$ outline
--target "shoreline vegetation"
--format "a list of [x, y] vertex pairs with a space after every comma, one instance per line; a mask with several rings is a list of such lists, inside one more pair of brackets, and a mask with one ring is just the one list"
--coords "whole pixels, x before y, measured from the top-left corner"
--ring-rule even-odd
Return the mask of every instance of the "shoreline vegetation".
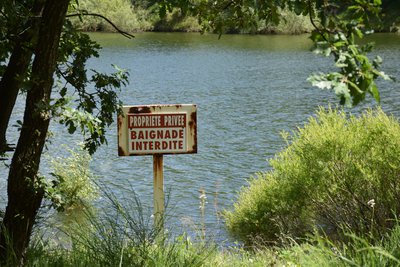
[[[399, 176], [400, 124], [398, 119], [387, 115], [380, 109], [369, 110], [359, 117], [347, 115], [341, 110], [321, 108], [317, 115], [295, 133], [282, 135], [289, 145], [272, 160], [273, 170], [249, 181], [249, 188], [242, 190], [233, 210], [223, 212], [229, 231], [238, 237], [238, 231], [243, 234], [234, 245], [215, 242], [213, 234], [205, 231], [204, 220], [206, 192], [202, 189], [199, 199], [201, 218], [190, 226], [192, 235], [185, 232], [172, 234], [171, 228], [164, 229], [161, 225], [154, 224], [149, 210], [143, 206], [132, 184], [129, 192], [116, 196], [110, 188], [98, 181], [87, 187], [89, 179], [94, 178], [88, 169], [90, 157], [84, 150], [70, 150], [71, 158], [59, 158], [53, 162], [55, 173], [60, 179], [60, 190], [55, 193], [65, 209], [58, 209], [56, 215], [43, 209], [40, 218], [44, 218], [35, 227], [35, 234], [28, 250], [25, 266], [167, 266], [203, 267], [258, 266], [400, 266], [400, 229], [398, 197], [400, 190], [395, 181]], [[94, 194], [101, 198], [102, 205], [100, 209], [94, 205]], [[246, 232], [247, 228], [255, 229], [256, 233]], [[232, 232], [232, 225], [242, 224]], [[170, 219], [168, 212], [162, 221]], [[52, 221], [45, 218], [57, 218]]]
[[[62, 33], [62, 42], [55, 37], [45, 46], [47, 39], [42, 27], [37, 40], [32, 35], [27, 43], [38, 49], [20, 57], [27, 62], [21, 73], [14, 75], [20, 83], [15, 86], [16, 96], [27, 80], [34, 84], [27, 89], [26, 114], [30, 111], [36, 115], [25, 115], [20, 140], [32, 140], [27, 136], [33, 132], [35, 137], [32, 142], [36, 148], [18, 144], [13, 156], [8, 183], [8, 194], [14, 198], [5, 213], [0, 211], [2, 250], [0, 266], [199, 266], [400, 266], [400, 185], [400, 123], [399, 119], [385, 114], [380, 108], [370, 109], [356, 117], [339, 108], [322, 108], [302, 126], [291, 132], [281, 132], [286, 146], [270, 160], [271, 170], [258, 174], [249, 180], [249, 185], [240, 189], [238, 197], [232, 208], [218, 213], [235, 242], [216, 240], [205, 228], [206, 192], [202, 187], [198, 200], [200, 217], [189, 226], [191, 231], [176, 233], [162, 225], [169, 220], [169, 214], [154, 222], [152, 213], [143, 206], [132, 185], [126, 193], [116, 194], [89, 172], [91, 155], [105, 139], [103, 130], [113, 122], [110, 116], [118, 110], [117, 95], [108, 86], [117, 89], [128, 82], [128, 74], [116, 67], [117, 72], [109, 75], [96, 72], [91, 78], [95, 91], [85, 91], [89, 85], [85, 67], [86, 59], [98, 55], [99, 46], [85, 35], [71, 31], [61, 32], [62, 20], [52, 20], [65, 15], [69, 1], [62, 1], [60, 6], [48, 4], [41, 26], [56, 23], [55, 35]], [[184, 16], [177, 8], [160, 19], [156, 1], [151, 0], [79, 0], [79, 6], [72, 8], [70, 16], [80, 31], [97, 32], [114, 32], [116, 27], [125, 32], [201, 32], [202, 28], [196, 18]], [[80, 126], [83, 132], [87, 128], [91, 135], [81, 150], [70, 150], [70, 158], [56, 158], [51, 161], [53, 171], [49, 180], [39, 174], [40, 155], [49, 125], [47, 114], [57, 114], [58, 118], [71, 134]], [[379, 58], [369, 66], [368, 58], [343, 34], [333, 48], [342, 49], [344, 42], [352, 48], [340, 53], [328, 53], [338, 57], [336, 66], [352, 70], [349, 75], [336, 77], [361, 77], [364, 85], [369, 82], [369, 91], [377, 96], [377, 89], [371, 77], [365, 78], [358, 74], [384, 75], [375, 69], [381, 64]], [[282, 9], [282, 23], [273, 26], [260, 23], [251, 29], [228, 28], [223, 32], [235, 34], [300, 34], [310, 32], [314, 28], [307, 18]], [[82, 110], [72, 112], [67, 97], [68, 87], [59, 88], [60, 97], [54, 105], [50, 97], [54, 74], [65, 79], [74, 88], [81, 99]], [[400, 20], [396, 17], [400, 4], [389, 1], [384, 6], [384, 26], [378, 30], [399, 32]], [[10, 46], [3, 48], [3, 60], [15, 55]], [[31, 207], [18, 199], [20, 195], [29, 200], [37, 206]], [[24, 77], [24, 72], [30, 72], [29, 63], [34, 54], [32, 73]], [[323, 89], [332, 80], [317, 80]], [[22, 41], [14, 48], [28, 51]], [[357, 61], [351, 61], [348, 50], [355, 54]], [[10, 64], [13, 70], [18, 68], [20, 64]], [[364, 73], [364, 66], [373, 70]], [[389, 7], [398, 8], [391, 12]], [[94, 117], [96, 107], [99, 113]]]
[[[76, 8], [77, 10], [86, 11], [91, 13], [102, 14], [116, 25], [120, 30], [131, 33], [140, 32], [201, 32], [202, 28], [197, 19], [192, 16], [186, 16], [176, 8], [171, 12], [166, 14], [165, 18], [160, 18], [157, 2], [150, 0], [106, 0], [102, 1], [96, 0], [81, 0]], [[297, 34], [310, 33], [313, 29], [312, 24], [307, 16], [298, 15], [288, 10], [282, 10], [282, 14], [283, 20], [277, 25], [267, 24], [260, 22], [256, 29], [226, 29], [226, 34]], [[83, 15], [72, 19], [75, 26], [85, 32], [116, 32], [115, 28], [109, 23], [102, 18], [88, 15]], [[397, 7], [388, 6], [383, 8], [388, 12], [384, 12], [383, 27], [380, 31], [387, 32], [400, 32], [400, 20], [392, 10]]]

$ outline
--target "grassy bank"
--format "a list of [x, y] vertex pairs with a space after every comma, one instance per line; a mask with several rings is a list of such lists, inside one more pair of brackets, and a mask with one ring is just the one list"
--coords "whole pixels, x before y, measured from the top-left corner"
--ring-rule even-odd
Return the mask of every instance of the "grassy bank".
[[158, 230], [150, 226], [137, 207], [131, 207], [127, 211], [128, 205], [115, 202], [111, 213], [107, 216], [85, 212], [85, 223], [80, 220], [79, 226], [72, 224], [67, 228], [63, 228], [64, 242], [54, 243], [54, 237], [46, 240], [38, 237], [31, 244], [27, 257], [26, 266], [117, 266], [159, 266], [165, 267], [186, 266], [222, 267], [241, 266], [363, 266], [400, 266], [400, 226], [396, 227], [381, 240], [372, 240], [367, 237], [358, 236], [347, 232], [348, 239], [346, 243], [334, 244], [326, 237], [319, 235], [313, 235], [300, 244], [288, 239], [284, 246], [274, 247], [261, 245], [256, 248], [248, 249], [237, 247], [228, 247], [222, 248], [213, 242], [194, 237], [190, 238], [184, 233], [176, 237], [169, 237]]
[[[197, 32], [201, 31], [201, 26], [198, 22], [197, 18], [189, 16], [184, 16], [180, 11], [176, 9], [166, 15], [166, 17], [161, 19], [158, 13], [158, 6], [150, 1], [138, 1], [134, 4], [128, 0], [117, 0], [113, 1], [109, 0], [102, 1], [98, 0], [80, 0], [77, 9], [104, 15], [120, 29], [127, 32], [159, 31], [166, 32]], [[258, 33], [298, 34], [312, 31], [312, 26], [308, 18], [303, 16], [297, 16], [292, 12], [284, 10], [282, 13], [284, 18], [279, 25], [267, 25], [260, 23], [256, 31]], [[84, 15], [79, 18], [73, 18], [73, 23], [83, 31], [97, 31], [114, 32], [115, 28], [103, 18], [88, 15]], [[248, 33], [249, 31], [245, 29], [228, 29], [229, 32], [236, 33]]]
[[[266, 185], [274, 188], [266, 188], [260, 184], [250, 186], [251, 194], [247, 195], [243, 203], [243, 193], [235, 205], [237, 213], [239, 205], [248, 204], [245, 210], [258, 209], [246, 214], [242, 212], [232, 217], [232, 212], [224, 213], [229, 230], [233, 218], [244, 221], [239, 230], [244, 231], [247, 226], [257, 231], [252, 234], [248, 231], [242, 240], [253, 236], [247, 247], [242, 243], [224, 246], [210, 238], [214, 234], [204, 232], [204, 220], [200, 218], [193, 229], [199, 229], [197, 234], [188, 235], [175, 229], [164, 229], [159, 225], [154, 225], [151, 211], [145, 209], [133, 190], [116, 195], [103, 184], [90, 185], [91, 175], [87, 172], [89, 158], [79, 152], [71, 151], [71, 159], [58, 159], [53, 162], [54, 175], [61, 188], [45, 198], [57, 209], [48, 216], [41, 215], [27, 254], [25, 266], [175, 266], [223, 266], [400, 266], [400, 224], [398, 218], [398, 185], [400, 124], [396, 118], [386, 116], [381, 109], [367, 111], [359, 118], [332, 109], [322, 110], [312, 119], [288, 140], [288, 147], [275, 157], [273, 166], [279, 179], [267, 181]], [[319, 221], [327, 214], [334, 217], [331, 226], [327, 220]], [[100, 196], [101, 204], [93, 205], [94, 196]], [[270, 236], [259, 225], [274, 231]], [[15, 266], [11, 253], [9, 266]], [[260, 209], [274, 206], [271, 212]], [[303, 226], [289, 229], [294, 223]], [[329, 179], [332, 171], [335, 180]], [[318, 223], [306, 225], [311, 220]], [[311, 202], [303, 202], [312, 196]], [[332, 190], [327, 195], [325, 189]], [[334, 164], [329, 163], [331, 159], [335, 160]], [[199, 207], [205, 208], [201, 201]], [[166, 225], [170, 225], [166, 216]], [[307, 214], [303, 209], [310, 209]]]
[[[197, 32], [201, 31], [201, 25], [199, 25], [197, 18], [183, 15], [180, 11], [176, 9], [166, 15], [166, 17], [161, 19], [158, 13], [159, 12], [157, 2], [150, 0], [102, 0], [80, 0], [76, 9], [103, 15], [115, 24], [119, 28], [124, 31], [129, 32], [157, 31], [168, 32]], [[311, 32], [313, 28], [312, 24], [307, 16], [298, 16], [293, 12], [286, 10], [281, 10], [282, 20], [278, 25], [267, 24], [260, 22], [256, 29], [226, 29], [230, 33], [254, 33], [269, 34], [273, 33], [278, 34], [298, 34]], [[387, 1], [383, 4], [382, 19], [382, 26], [378, 31], [393, 32], [399, 31], [400, 20], [398, 17], [398, 11], [400, 7], [400, 3], [396, 3]], [[114, 32], [115, 28], [112, 25], [102, 18], [94, 16], [85, 15], [78, 18], [73, 18], [73, 23], [84, 31], [97, 31]]]
[[36, 233], [32, 241], [27, 254], [25, 266], [55, 267], [90, 266], [124, 266], [195, 267], [272, 266], [400, 266], [400, 224], [396, 222], [395, 227], [381, 238], [374, 238], [368, 235], [358, 235], [349, 230], [342, 233], [347, 237], [345, 242], [334, 242], [326, 236], [316, 233], [297, 241], [288, 236], [283, 236], [279, 246], [260, 242], [250, 247], [245, 247], [239, 244], [232, 246], [222, 246], [203, 236], [212, 236], [212, 233], [205, 233], [199, 232], [197, 236], [189, 236], [184, 233], [173, 235], [168, 233], [173, 232], [153, 224], [153, 219], [143, 207], [140, 200], [132, 190], [127, 196], [116, 196], [102, 185], [101, 197], [102, 201], [102, 210], [97, 210], [83, 206], [67, 210], [57, 214], [56, 224], [49, 224], [47, 219], [41, 224], [37, 225]]
[[[394, 255], [399, 252], [398, 246], [387, 247], [387, 243], [382, 246], [374, 246], [359, 240], [357, 245], [351, 245], [347, 247], [328, 247], [328, 244], [321, 239], [322, 245], [313, 245], [309, 244], [300, 246], [294, 246], [285, 250], [277, 249], [262, 249], [255, 252], [250, 252], [245, 250], [209, 251], [199, 250], [199, 245], [192, 245], [187, 249], [183, 243], [175, 244], [162, 249], [155, 247], [151, 248], [154, 254], [145, 261], [138, 261], [138, 259], [133, 258], [126, 260], [122, 251], [113, 258], [119, 258], [120, 260], [115, 261], [110, 258], [105, 262], [99, 262], [96, 258], [92, 258], [83, 251], [54, 250], [50, 251], [39, 247], [31, 251], [28, 262], [26, 266], [137, 266], [188, 266], [197, 266], [212, 267], [219, 266], [223, 267], [244, 266], [257, 266], [261, 267], [270, 266], [399, 266], [400, 262], [399, 258]], [[395, 241], [400, 242], [397, 238]]]

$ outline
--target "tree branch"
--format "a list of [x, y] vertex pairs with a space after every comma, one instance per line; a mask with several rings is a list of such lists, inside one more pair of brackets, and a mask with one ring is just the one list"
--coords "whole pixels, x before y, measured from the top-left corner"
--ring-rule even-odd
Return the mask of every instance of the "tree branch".
[[70, 14], [65, 17], [69, 17], [84, 16], [92, 16], [99, 17], [103, 19], [109, 23], [117, 32], [129, 39], [134, 38], [135, 36], [119, 29], [111, 20], [104, 16], [100, 14], [94, 13], [89, 13], [85, 11], [82, 11], [82, 13]]
[[316, 24], [313, 18], [313, 10], [311, 1], [308, 1], [309, 13], [309, 15], [310, 21], [313, 26], [318, 33], [325, 39], [325, 38], [318, 26]]

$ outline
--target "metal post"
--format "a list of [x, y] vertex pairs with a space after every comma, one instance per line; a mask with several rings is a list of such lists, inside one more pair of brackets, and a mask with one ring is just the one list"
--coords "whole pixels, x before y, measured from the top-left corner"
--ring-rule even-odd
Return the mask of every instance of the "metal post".
[[161, 154], [154, 154], [153, 157], [153, 167], [154, 189], [154, 222], [156, 227], [160, 227], [163, 228], [164, 224], [163, 219], [164, 221], [164, 188], [163, 165], [163, 155]]

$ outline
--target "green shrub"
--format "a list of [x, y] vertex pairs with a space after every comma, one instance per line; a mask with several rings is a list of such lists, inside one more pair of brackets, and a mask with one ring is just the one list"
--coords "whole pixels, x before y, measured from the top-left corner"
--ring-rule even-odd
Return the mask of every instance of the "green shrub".
[[[151, 31], [174, 32], [200, 32], [202, 29], [197, 18], [189, 15], [183, 14], [179, 9], [175, 8], [169, 12], [161, 19], [159, 15], [158, 4], [153, 1], [106, 0], [79, 0], [78, 10], [85, 10], [91, 13], [95, 13], [103, 15], [112, 21], [119, 28], [128, 32]], [[226, 33], [266, 33], [289, 34], [299, 34], [313, 31], [312, 24], [307, 16], [297, 15], [293, 12], [285, 9], [281, 11], [283, 19], [278, 25], [267, 24], [260, 21], [258, 26], [253, 29], [243, 28], [238, 28], [226, 29]], [[84, 31], [96, 31], [115, 32], [114, 28], [102, 18], [91, 16], [82, 16], [81, 19], [77, 18], [72, 18], [73, 24]]]
[[51, 182], [53, 186], [48, 186], [46, 190], [46, 198], [50, 200], [53, 207], [58, 211], [63, 211], [77, 207], [81, 207], [85, 206], [89, 207], [91, 202], [97, 197], [98, 189], [94, 182], [93, 176], [90, 170], [89, 166], [91, 159], [91, 157], [88, 152], [81, 148], [76, 150], [68, 149], [70, 156], [68, 157], [58, 157], [51, 160], [51, 165], [53, 170], [52, 174], [53, 178]]
[[165, 17], [154, 20], [154, 31], [167, 32], [201, 32], [201, 27], [198, 21], [195, 17], [185, 15], [177, 9], [173, 9], [172, 11], [167, 13]]
[[291, 34], [299, 34], [308, 33], [315, 29], [314, 28], [308, 16], [298, 15], [295, 12], [285, 9], [281, 10], [282, 20], [276, 25], [261, 23], [259, 24], [257, 32], [262, 33]]
[[331, 239], [343, 239], [343, 228], [358, 234], [377, 238], [382, 236], [393, 227], [395, 217], [400, 213], [400, 126], [398, 120], [388, 116], [380, 109], [368, 111], [358, 118], [333, 109], [321, 109], [315, 118], [311, 118], [307, 124], [292, 134], [291, 138], [286, 133], [287, 148], [280, 152], [270, 162], [272, 170], [265, 173], [260, 173], [250, 181], [250, 186], [242, 189], [232, 211], [225, 212], [228, 230], [235, 236], [250, 244], [259, 238], [264, 241], [279, 241], [283, 234], [296, 238], [303, 237], [317, 228], [324, 231]]
[[[86, 0], [82, 1], [79, 1], [79, 6], [76, 7], [80, 10], [84, 10], [90, 13], [96, 13], [104, 16], [111, 21], [120, 29], [124, 31], [131, 32], [146, 31], [152, 29], [152, 23], [148, 21], [148, 17], [150, 17], [150, 10], [146, 10], [138, 6], [132, 6], [130, 0]], [[115, 28], [108, 22], [104, 19], [99, 17], [86, 15], [81, 18], [72, 18], [74, 25], [85, 31], [95, 31], [116, 32]]]

